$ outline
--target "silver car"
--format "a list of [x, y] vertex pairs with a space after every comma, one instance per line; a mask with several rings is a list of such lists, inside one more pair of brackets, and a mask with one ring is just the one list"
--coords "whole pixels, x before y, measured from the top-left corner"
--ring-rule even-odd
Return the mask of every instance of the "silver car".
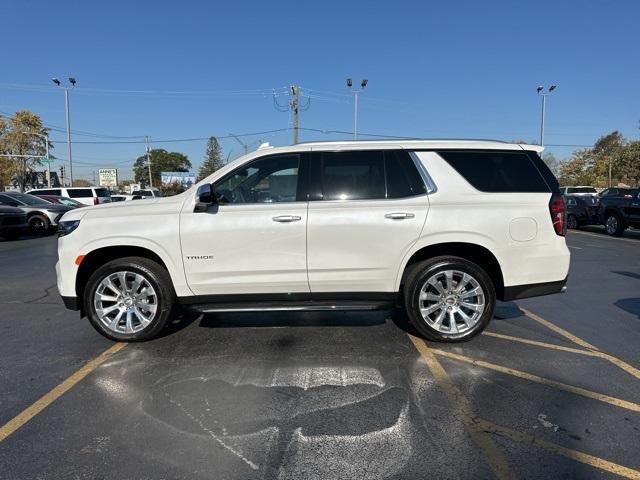
[[0, 195], [0, 205], [16, 207], [22, 210], [27, 216], [28, 225], [31, 232], [37, 234], [45, 234], [57, 228], [58, 222], [62, 215], [73, 208], [65, 205], [59, 205], [51, 203], [32, 195], [16, 192], [2, 192]]

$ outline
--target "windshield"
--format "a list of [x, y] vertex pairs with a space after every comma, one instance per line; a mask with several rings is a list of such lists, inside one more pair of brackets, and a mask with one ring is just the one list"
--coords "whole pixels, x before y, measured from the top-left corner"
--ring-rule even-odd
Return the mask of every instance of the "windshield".
[[62, 204], [70, 206], [78, 206], [83, 205], [83, 204], [73, 199], [65, 197], [58, 197], [58, 201]]
[[24, 205], [35, 206], [47, 205], [51, 205], [51, 202], [47, 202], [47, 201], [32, 195], [20, 193], [16, 192], [6, 196], [16, 200]]
[[567, 189], [567, 193], [571, 194], [572, 193], [591, 193], [596, 194], [597, 192], [595, 188], [591, 187], [570, 187]]

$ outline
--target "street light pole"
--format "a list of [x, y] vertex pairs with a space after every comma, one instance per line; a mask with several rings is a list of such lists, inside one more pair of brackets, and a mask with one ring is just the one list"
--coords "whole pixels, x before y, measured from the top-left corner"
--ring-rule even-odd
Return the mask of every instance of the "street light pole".
[[540, 136], [540, 146], [544, 147], [544, 136], [545, 124], [546, 108], [546, 104], [547, 96], [553, 91], [557, 88], [557, 85], [551, 85], [546, 91], [544, 86], [538, 86], [536, 90], [538, 94], [541, 98], [541, 113]]
[[[366, 79], [361, 80], [361, 88], [358, 90], [353, 90], [354, 96], [354, 140], [357, 140], [358, 122], [358, 113], [359, 93], [361, 93], [367, 85], [369, 81]], [[353, 83], [351, 78], [347, 78], [347, 87], [350, 88], [352, 87]]]
[[69, 77], [68, 80], [69, 84], [63, 86], [60, 81], [60, 80], [56, 78], [52, 78], [52, 82], [57, 86], [64, 90], [65, 108], [66, 125], [67, 133], [67, 149], [68, 153], [70, 186], [73, 186], [73, 177], [72, 154], [71, 140], [70, 123], [69, 93], [69, 91], [75, 87], [76, 83], [76, 79], [73, 77]]

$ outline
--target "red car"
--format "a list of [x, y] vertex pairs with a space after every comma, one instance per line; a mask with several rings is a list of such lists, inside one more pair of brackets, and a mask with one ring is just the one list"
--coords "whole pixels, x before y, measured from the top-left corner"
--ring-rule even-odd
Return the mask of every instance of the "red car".
[[56, 204], [66, 205], [74, 208], [78, 208], [86, 206], [86, 205], [71, 198], [61, 196], [47, 195], [37, 195], [31, 194], [51, 203]]

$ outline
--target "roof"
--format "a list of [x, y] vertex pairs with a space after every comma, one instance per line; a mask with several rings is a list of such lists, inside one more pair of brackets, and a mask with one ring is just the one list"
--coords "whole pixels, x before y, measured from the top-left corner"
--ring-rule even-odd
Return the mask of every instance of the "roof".
[[[314, 150], [389, 148], [420, 149], [450, 149], [454, 148], [465, 149], [520, 150], [522, 149], [540, 152], [545, 148], [538, 145], [520, 144], [506, 142], [495, 140], [461, 139], [431, 139], [427, 140], [417, 139], [393, 139], [385, 140], [378, 139], [376, 140], [336, 141], [327, 141], [305, 142], [287, 147], [277, 147], [278, 150], [283, 149], [291, 150], [296, 148], [307, 147]], [[264, 149], [269, 148], [268, 146], [260, 146]]]

